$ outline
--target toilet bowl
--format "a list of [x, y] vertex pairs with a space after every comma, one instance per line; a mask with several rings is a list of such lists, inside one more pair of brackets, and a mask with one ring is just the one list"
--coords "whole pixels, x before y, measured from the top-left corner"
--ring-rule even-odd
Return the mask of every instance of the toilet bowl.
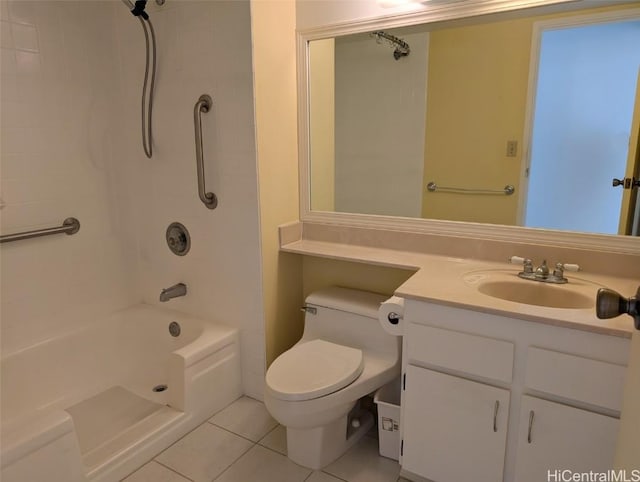
[[366, 433], [374, 423], [370, 413], [359, 408], [359, 400], [397, 377], [400, 373], [401, 347], [400, 337], [390, 335], [383, 330], [377, 319], [378, 307], [388, 296], [351, 289], [332, 287], [312, 293], [306, 298], [304, 333], [299, 342], [274, 360], [266, 373], [265, 405], [273, 417], [287, 429], [288, 458], [299, 464], [314, 469], [319, 469], [334, 461]]

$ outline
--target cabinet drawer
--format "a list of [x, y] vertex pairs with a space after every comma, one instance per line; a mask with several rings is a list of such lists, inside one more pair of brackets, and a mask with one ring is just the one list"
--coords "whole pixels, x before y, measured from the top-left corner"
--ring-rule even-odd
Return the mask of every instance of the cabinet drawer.
[[614, 364], [568, 354], [529, 346], [528, 351], [525, 385], [529, 388], [566, 398], [618, 411], [621, 409], [626, 367]]
[[424, 363], [509, 383], [512, 379], [514, 348], [513, 344], [505, 341], [417, 324], [409, 322], [408, 333], [408, 354], [409, 362]]

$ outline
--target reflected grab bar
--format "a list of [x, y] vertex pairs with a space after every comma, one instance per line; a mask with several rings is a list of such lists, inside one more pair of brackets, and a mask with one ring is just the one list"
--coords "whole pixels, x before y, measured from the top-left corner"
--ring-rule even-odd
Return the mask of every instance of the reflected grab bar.
[[515, 191], [515, 187], [512, 185], [506, 185], [502, 190], [482, 189], [476, 189], [464, 188], [452, 187], [438, 186], [433, 180], [427, 184], [427, 191], [432, 192], [439, 191], [446, 192], [468, 194], [495, 194], [512, 195]]
[[201, 113], [208, 113], [212, 106], [212, 98], [206, 94], [202, 94], [194, 106], [194, 117], [195, 139], [198, 189], [199, 199], [204, 203], [207, 208], [214, 209], [217, 207], [217, 198], [215, 194], [211, 192], [206, 192], [205, 183], [202, 135], [202, 128]]
[[65, 219], [62, 225], [50, 228], [45, 228], [31, 231], [0, 236], [0, 243], [4, 243], [39, 237], [64, 233], [68, 235], [72, 235], [78, 232], [80, 228], [80, 224], [77, 218], [70, 217]]

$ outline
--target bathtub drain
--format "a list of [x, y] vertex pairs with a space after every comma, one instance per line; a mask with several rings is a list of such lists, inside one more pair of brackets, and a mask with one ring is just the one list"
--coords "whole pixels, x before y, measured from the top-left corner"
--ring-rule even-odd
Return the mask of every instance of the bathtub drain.
[[152, 390], [154, 392], [162, 392], [166, 390], [167, 390], [168, 386], [165, 384], [160, 384], [155, 386], [154, 386]]

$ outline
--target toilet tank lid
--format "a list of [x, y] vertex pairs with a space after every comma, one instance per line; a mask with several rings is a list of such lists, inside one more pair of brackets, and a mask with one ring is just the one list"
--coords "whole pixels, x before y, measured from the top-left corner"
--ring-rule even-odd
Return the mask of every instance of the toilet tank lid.
[[316, 291], [310, 294], [305, 300], [307, 305], [330, 308], [350, 313], [353, 313], [372, 318], [377, 318], [380, 304], [390, 297], [389, 296], [371, 292], [334, 286]]

